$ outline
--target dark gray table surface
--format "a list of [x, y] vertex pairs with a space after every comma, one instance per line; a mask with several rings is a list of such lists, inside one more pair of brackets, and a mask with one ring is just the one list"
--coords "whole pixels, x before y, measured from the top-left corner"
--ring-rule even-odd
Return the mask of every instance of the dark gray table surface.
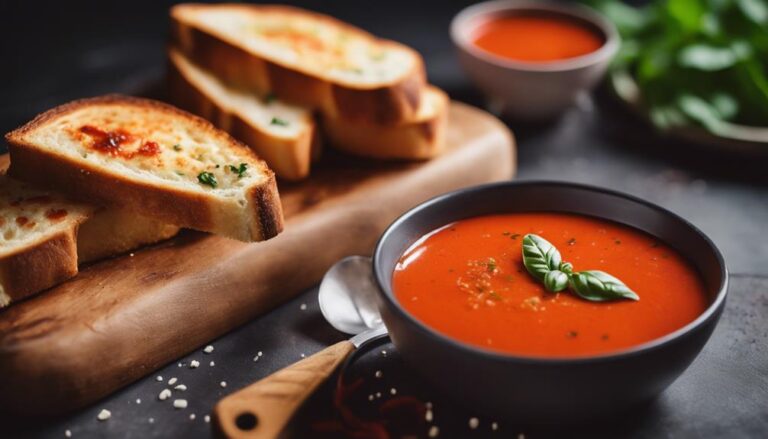
[[[604, 91], [584, 100], [557, 121], [540, 126], [508, 121], [518, 138], [519, 179], [550, 179], [582, 182], [624, 191], [655, 202], [687, 218], [709, 235], [722, 250], [734, 279], [725, 315], [704, 352], [679, 380], [651, 406], [600, 426], [568, 430], [567, 436], [606, 437], [764, 437], [768, 436], [768, 175], [768, 162], [712, 152], [659, 136], [613, 101]], [[213, 354], [196, 351], [86, 409], [56, 420], [3, 420], [0, 437], [63, 437], [67, 429], [76, 437], [210, 437], [210, 426], [204, 418], [220, 397], [343, 338], [321, 320], [313, 290], [213, 342]], [[140, 2], [119, 11], [96, 2], [78, 2], [81, 24], [76, 33], [61, 16], [73, 12], [55, 5], [39, 17], [30, 4], [0, 6], [3, 43], [2, 59], [11, 61], [0, 74], [0, 129], [8, 131], [43, 109], [76, 98], [116, 91], [162, 97], [161, 85], [165, 67], [163, 53], [166, 23], [164, 2]], [[362, 7], [351, 1], [329, 3], [309, 1], [311, 8], [328, 11], [374, 32], [412, 45], [425, 55], [430, 81], [446, 89], [454, 98], [482, 106], [482, 100], [458, 68], [447, 34], [447, 24], [462, 2], [410, 3], [404, 16], [393, 3], [376, 2]], [[435, 423], [441, 425], [441, 437], [487, 437], [491, 420], [481, 418], [481, 428], [470, 433], [465, 420], [474, 415], [445, 401], [435, 401]], [[315, 436], [304, 428], [331, 409], [331, 384], [313, 398], [301, 419], [299, 437]], [[188, 399], [190, 407], [179, 411], [156, 397], [174, 376], [189, 389], [172, 397]], [[415, 381], [408, 367], [391, 358], [385, 365], [390, 385]], [[520, 432], [532, 437], [564, 434], [531, 430], [501, 423], [497, 437], [514, 437]], [[43, 32], [32, 33], [23, 26], [33, 15]], [[112, 419], [99, 423], [95, 416], [103, 407], [112, 411]], [[416, 385], [411, 391], [430, 399], [429, 390]], [[202, 362], [197, 370], [187, 367], [192, 359]], [[22, 48], [13, 49], [7, 42], [23, 41]], [[259, 351], [264, 353], [258, 362], [252, 360]]]

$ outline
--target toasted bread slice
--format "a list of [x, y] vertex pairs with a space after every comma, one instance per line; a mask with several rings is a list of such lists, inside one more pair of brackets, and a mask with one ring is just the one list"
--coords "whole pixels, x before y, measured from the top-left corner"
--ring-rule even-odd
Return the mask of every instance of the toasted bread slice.
[[98, 260], [115, 256], [137, 249], [143, 246], [157, 243], [175, 236], [180, 231], [180, 227], [162, 222], [124, 209], [107, 208], [98, 210], [88, 220], [81, 224], [77, 237], [77, 246], [78, 264], [90, 263]]
[[52, 109], [7, 135], [11, 160], [9, 175], [38, 185], [56, 189], [93, 204], [123, 208], [171, 224], [220, 234], [245, 241], [269, 239], [281, 231], [283, 220], [274, 174], [250, 149], [204, 120], [166, 104], [149, 100], [115, 95], [77, 101]]
[[356, 155], [381, 159], [397, 159], [416, 160], [432, 158], [443, 151], [449, 104], [449, 98], [442, 90], [429, 85], [425, 90], [418, 113], [413, 119], [394, 125], [367, 123], [351, 123], [343, 118], [322, 116], [322, 128], [330, 145], [336, 148]]
[[28, 185], [0, 175], [0, 307], [48, 288], [73, 276], [78, 273], [77, 262], [76, 240], [78, 227], [90, 216], [94, 209], [86, 204], [80, 204], [33, 188]]
[[170, 63], [169, 87], [172, 101], [182, 108], [209, 120], [218, 127], [226, 131], [252, 148], [280, 178], [288, 180], [299, 180], [309, 175], [311, 157], [319, 152], [319, 138], [312, 112], [306, 108], [287, 104], [276, 99], [264, 99], [253, 93], [229, 86], [208, 72], [194, 64], [175, 49], [170, 49], [168, 54]]
[[379, 39], [360, 29], [325, 15], [287, 6], [226, 4], [218, 5], [182, 4], [171, 8], [172, 42], [192, 60], [224, 80], [255, 91], [263, 96], [271, 93], [288, 102], [322, 110], [326, 114], [351, 120], [365, 120], [381, 123], [392, 123], [413, 118], [419, 107], [422, 88], [425, 83], [425, 72], [422, 58], [416, 51], [396, 42]]

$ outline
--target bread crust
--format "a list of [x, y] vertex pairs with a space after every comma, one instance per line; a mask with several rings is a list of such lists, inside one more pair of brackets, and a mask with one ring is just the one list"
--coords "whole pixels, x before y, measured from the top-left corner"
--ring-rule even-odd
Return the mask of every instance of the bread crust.
[[64, 191], [72, 197], [95, 204], [127, 209], [179, 226], [217, 233], [245, 241], [257, 241], [271, 238], [282, 230], [282, 210], [279, 203], [263, 204], [264, 197], [247, 200], [252, 218], [271, 218], [265, 227], [250, 227], [250, 235], [241, 224], [218, 223], [215, 212], [232, 208], [220, 198], [201, 193], [190, 193], [177, 188], [156, 185], [143, 181], [133, 180], [125, 176], [104, 170], [91, 163], [80, 163], [68, 157], [53, 154], [38, 148], [25, 140], [25, 136], [50, 121], [81, 108], [96, 104], [111, 104], [141, 107], [170, 113], [184, 119], [198, 130], [212, 133], [258, 162], [266, 177], [261, 185], [263, 191], [278, 193], [273, 173], [249, 148], [203, 119], [164, 103], [146, 99], [116, 95], [77, 100], [57, 107], [39, 115], [30, 122], [6, 135], [11, 157], [10, 175], [37, 185]]
[[278, 137], [250, 123], [237, 113], [223, 107], [213, 98], [201, 90], [186, 73], [183, 67], [175, 58], [183, 56], [171, 47], [169, 51], [169, 87], [171, 100], [181, 108], [205, 118], [221, 129], [227, 132], [247, 145], [263, 158], [281, 179], [293, 181], [304, 179], [309, 175], [312, 156], [320, 146], [319, 132], [310, 114], [304, 122], [307, 128], [296, 137]]
[[367, 123], [352, 123], [343, 118], [322, 117], [321, 122], [322, 129], [332, 147], [355, 155], [379, 159], [410, 160], [423, 160], [435, 157], [441, 153], [445, 144], [445, 137], [449, 104], [449, 98], [443, 91], [429, 85], [426, 93], [431, 93], [437, 100], [435, 113], [425, 116], [417, 117], [413, 120], [404, 122], [397, 125], [387, 125]]
[[78, 264], [76, 244], [78, 225], [86, 218], [84, 217], [71, 227], [45, 239], [28, 248], [10, 255], [0, 258], [0, 291], [5, 297], [0, 307], [27, 297], [60, 283], [78, 274]]
[[[319, 109], [330, 116], [341, 117], [354, 121], [366, 121], [384, 124], [393, 124], [413, 118], [419, 108], [422, 89], [426, 83], [425, 67], [421, 56], [411, 48], [392, 41], [382, 40], [358, 28], [328, 16], [288, 6], [268, 5], [242, 5], [236, 4], [212, 5], [182, 4], [171, 8], [171, 41], [188, 57], [227, 82], [256, 90], [261, 94], [273, 93], [284, 101]], [[267, 59], [247, 50], [223, 36], [213, 34], [185, 21], [184, 12], [204, 8], [232, 8], [248, 13], [255, 11], [276, 11], [287, 14], [302, 14], [363, 37], [377, 40], [378, 44], [392, 46], [412, 53], [415, 61], [411, 71], [395, 82], [371, 86], [337, 80], [329, 81], [297, 66], [290, 66], [275, 60]]]

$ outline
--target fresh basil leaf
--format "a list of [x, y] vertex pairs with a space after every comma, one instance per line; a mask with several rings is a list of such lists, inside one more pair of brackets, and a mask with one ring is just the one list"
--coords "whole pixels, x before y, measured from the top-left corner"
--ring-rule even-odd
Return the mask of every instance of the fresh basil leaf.
[[694, 33], [698, 31], [702, 23], [702, 19], [705, 12], [705, 7], [700, 0], [668, 0], [666, 10], [670, 18], [677, 22], [683, 31], [687, 33]]
[[597, 270], [590, 270], [586, 271], [578, 272], [570, 276], [569, 285], [572, 291], [584, 299], [597, 302], [611, 300], [622, 299], [639, 300], [639, 296], [618, 279], [604, 272]]
[[722, 119], [730, 119], [738, 113], [739, 107], [738, 101], [729, 93], [720, 92], [713, 95], [710, 101], [715, 110], [719, 113]]
[[554, 270], [558, 270], [562, 261], [560, 253], [551, 243], [537, 235], [533, 234], [528, 234], [524, 236], [522, 244], [523, 250], [523, 261], [527, 271], [539, 281], [543, 281], [548, 272]]
[[687, 94], [682, 96], [678, 100], [678, 105], [685, 115], [703, 125], [712, 132], [721, 132], [725, 129], [720, 115], [716, 108], [703, 99], [697, 96]]
[[569, 283], [569, 275], [559, 270], [553, 270], [548, 272], [547, 272], [543, 280], [544, 285], [547, 290], [551, 292], [558, 292], [563, 290], [567, 288]]
[[763, 0], [737, 0], [736, 3], [746, 17], [754, 21], [755, 23], [763, 25], [768, 25], [768, 4]]
[[703, 44], [693, 44], [682, 49], [678, 57], [678, 62], [681, 66], [706, 71], [713, 71], [722, 70], [734, 66], [739, 60], [743, 58], [743, 53], [738, 52], [731, 47], [720, 47]]

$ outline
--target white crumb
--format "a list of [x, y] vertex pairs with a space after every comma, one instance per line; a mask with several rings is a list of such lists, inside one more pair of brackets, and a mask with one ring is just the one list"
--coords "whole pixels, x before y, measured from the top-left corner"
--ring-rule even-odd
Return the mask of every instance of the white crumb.
[[158, 396], [158, 399], [162, 401], [166, 400], [172, 396], [172, 391], [166, 388], [161, 391]]
[[179, 380], [175, 377], [172, 377], [172, 378], [168, 380], [168, 385], [173, 385]]
[[149, 423], [152, 424], [155, 422], [154, 418], [150, 417], [148, 420]]
[[492, 422], [491, 427], [491, 428], [493, 431], [497, 431], [498, 429], [498, 423], [496, 422]]
[[204, 417], [204, 421], [205, 423], [209, 423], [210, 421], [210, 417], [209, 415], [205, 415]]
[[303, 311], [307, 309], [307, 307], [306, 303], [302, 303], [300, 306], [300, 310], [302, 310]]
[[470, 418], [468, 424], [471, 430], [472, 429], [476, 429], [479, 425], [479, 419], [475, 417], [471, 417], [473, 418]]
[[65, 432], [65, 437], [70, 438], [72, 437], [72, 435], [71, 431], [67, 429]]
[[173, 403], [174, 408], [178, 409], [182, 409], [186, 408], [188, 404], [186, 399], [175, 399]]
[[396, 388], [391, 388], [390, 390], [390, 394], [392, 395], [396, 395], [397, 391]]
[[377, 370], [375, 373], [375, 377], [377, 378], [381, 378], [383, 375], [383, 374], [381, 370]]
[[136, 399], [136, 404], [141, 404], [141, 399], [139, 398]]
[[432, 438], [438, 437], [439, 433], [439, 428], [436, 426], [434, 425], [430, 427], [428, 434], [429, 437]]
[[157, 376], [156, 379], [156, 381], [161, 382], [163, 381], [163, 377], [161, 376]]
[[183, 384], [180, 384], [174, 387], [175, 390], [185, 391], [187, 390], [187, 386]]
[[189, 417], [190, 420], [195, 420], [196, 416], [195, 414], [190, 414]]
[[192, 369], [199, 367], [200, 364], [199, 361], [195, 360], [192, 360], [190, 363], [190, 368], [194, 368]]
[[220, 384], [221, 387], [224, 388], [228, 385], [227, 384], [226, 381], [221, 381]]
[[213, 352], [214, 351], [214, 347], [211, 345], [207, 345], [203, 350], [204, 353], [209, 354]]
[[111, 416], [111, 412], [109, 410], [103, 409], [98, 413], [97, 418], [100, 421], [104, 421], [108, 420]]
[[433, 413], [431, 409], [427, 409], [427, 410], [425, 413], [425, 420], [428, 422], [432, 422], [433, 420]]
[[214, 367], [215, 366], [215, 362], [214, 361], [210, 361], [209, 365], [210, 367]]

